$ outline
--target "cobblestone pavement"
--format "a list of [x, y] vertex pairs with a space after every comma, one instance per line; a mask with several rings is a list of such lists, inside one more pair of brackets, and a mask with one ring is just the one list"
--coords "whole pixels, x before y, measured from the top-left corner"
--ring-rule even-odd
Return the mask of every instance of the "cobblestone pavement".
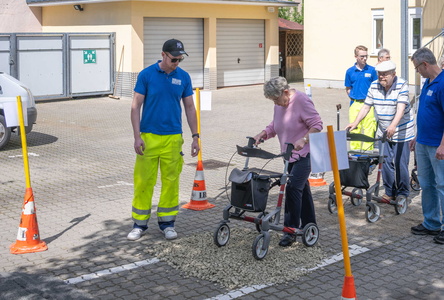
[[[285, 299], [340, 299], [344, 278], [343, 260], [334, 260], [300, 278], [284, 284], [266, 284], [267, 269], [263, 269], [264, 285], [252, 286], [231, 290], [216, 283], [189, 276], [148, 254], [146, 250], [155, 244], [167, 243], [157, 228], [154, 216], [148, 233], [137, 242], [127, 241], [126, 236], [131, 228], [132, 175], [134, 160], [132, 133], [129, 117], [131, 99], [114, 99], [100, 98], [45, 102], [38, 103], [38, 122], [27, 138], [32, 185], [36, 203], [40, 234], [50, 249], [44, 252], [16, 255], [10, 254], [9, 247], [16, 239], [25, 188], [22, 154], [19, 137], [15, 136], [5, 150], [0, 151], [0, 220], [3, 228], [0, 232], [0, 299]], [[352, 270], [359, 299], [444, 299], [444, 280], [442, 274], [444, 255], [443, 246], [433, 243], [431, 236], [412, 236], [409, 228], [422, 222], [419, 192], [412, 192], [412, 202], [405, 214], [397, 216], [393, 206], [381, 205], [381, 219], [374, 223], [367, 223], [365, 216], [365, 205], [354, 207], [348, 200], [344, 203], [350, 249], [358, 249], [351, 258]], [[176, 223], [179, 239], [203, 232], [213, 232], [222, 217], [222, 210], [228, 203], [225, 193], [226, 166], [235, 151], [235, 144], [244, 145], [246, 136], [258, 133], [272, 119], [272, 103], [262, 97], [262, 85], [219, 89], [212, 93], [212, 111], [202, 111], [201, 118], [204, 171], [208, 201], [216, 206], [203, 212], [181, 209]], [[337, 216], [327, 211], [328, 186], [312, 187], [320, 232], [319, 245], [331, 258], [342, 251]], [[348, 101], [343, 90], [313, 88], [313, 98], [325, 125], [332, 125], [336, 130], [337, 104], [343, 104], [340, 112], [341, 126], [347, 124]], [[196, 170], [196, 159], [190, 157], [191, 134], [185, 124], [184, 144], [185, 162], [181, 180], [181, 205], [189, 202]], [[279, 148], [276, 140], [263, 144], [264, 149], [273, 152]], [[332, 172], [327, 172], [324, 177], [328, 183], [332, 183]], [[242, 222], [233, 221], [233, 226], [250, 226]], [[293, 84], [297, 89], [304, 90], [302, 84]], [[156, 188], [154, 204], [160, 192]]]

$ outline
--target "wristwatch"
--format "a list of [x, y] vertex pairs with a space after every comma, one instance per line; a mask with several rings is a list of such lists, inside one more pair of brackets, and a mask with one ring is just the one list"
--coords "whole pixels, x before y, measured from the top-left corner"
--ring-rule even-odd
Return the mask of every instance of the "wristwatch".
[[303, 139], [306, 144], [308, 144], [308, 140], [304, 135]]
[[192, 134], [192, 138], [196, 137], [199, 138], [199, 133], [194, 133], [196, 134]]

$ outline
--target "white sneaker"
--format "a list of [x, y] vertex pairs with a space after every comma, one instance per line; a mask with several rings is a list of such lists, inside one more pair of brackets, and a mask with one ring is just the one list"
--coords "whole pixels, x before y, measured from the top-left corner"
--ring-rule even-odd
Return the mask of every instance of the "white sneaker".
[[140, 238], [144, 234], [146, 230], [143, 230], [139, 228], [133, 228], [129, 234], [127, 235], [127, 239], [130, 240], [136, 240]]
[[163, 234], [164, 233], [166, 239], [169, 240], [176, 239], [177, 237], [177, 233], [174, 228], [175, 227], [168, 227], [163, 230]]

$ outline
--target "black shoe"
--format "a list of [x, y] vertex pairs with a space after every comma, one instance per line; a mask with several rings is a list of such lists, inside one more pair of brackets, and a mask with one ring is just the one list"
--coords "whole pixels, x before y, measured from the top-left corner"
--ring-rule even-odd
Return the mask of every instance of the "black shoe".
[[438, 243], [439, 244], [444, 244], [444, 231], [441, 231], [438, 235], [433, 238], [434, 242]]
[[296, 240], [296, 236], [288, 233], [284, 233], [283, 237], [282, 238], [279, 243], [279, 246], [286, 247], [291, 246], [293, 242], [297, 241]]
[[[418, 226], [411, 227], [411, 232], [416, 235], [437, 235], [442, 231], [440, 230], [430, 230], [424, 227], [421, 222], [421, 224], [417, 225]], [[443, 243], [444, 241], [444, 234], [443, 236]]]

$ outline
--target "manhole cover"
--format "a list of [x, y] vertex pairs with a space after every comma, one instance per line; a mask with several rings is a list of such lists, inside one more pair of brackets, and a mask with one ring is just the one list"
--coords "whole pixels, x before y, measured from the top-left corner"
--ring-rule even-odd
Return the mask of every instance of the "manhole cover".
[[[226, 162], [224, 162], [212, 159], [209, 160], [206, 160], [202, 161], [204, 169], [212, 170], [215, 169], [228, 166]], [[197, 166], [197, 163], [191, 163], [187, 165], [193, 166]]]

